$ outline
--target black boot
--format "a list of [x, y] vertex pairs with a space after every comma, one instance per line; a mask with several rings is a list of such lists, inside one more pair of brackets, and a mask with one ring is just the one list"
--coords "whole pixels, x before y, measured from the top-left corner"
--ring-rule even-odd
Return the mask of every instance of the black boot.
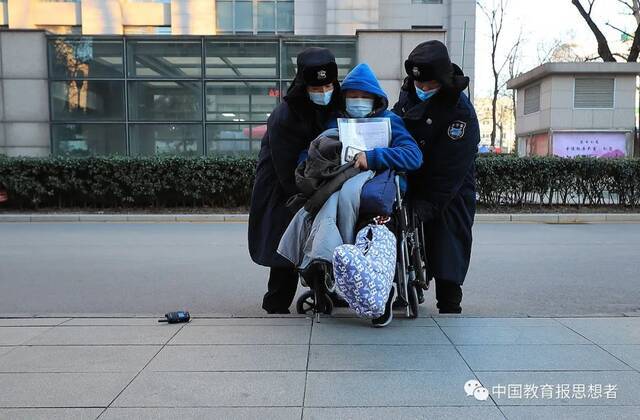
[[461, 286], [453, 282], [441, 279], [435, 279], [437, 307], [439, 309], [439, 313], [444, 314], [460, 314], [462, 311], [461, 305], [462, 297], [462, 290]]
[[268, 290], [263, 299], [262, 308], [269, 314], [290, 314], [289, 308], [293, 301], [297, 289], [298, 277], [297, 271], [293, 268], [281, 268], [271, 267], [268, 284]]

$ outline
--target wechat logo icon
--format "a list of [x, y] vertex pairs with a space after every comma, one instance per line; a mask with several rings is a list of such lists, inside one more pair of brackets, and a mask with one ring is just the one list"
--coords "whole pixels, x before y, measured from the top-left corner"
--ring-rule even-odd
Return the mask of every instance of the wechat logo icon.
[[473, 396], [476, 400], [485, 401], [489, 398], [489, 392], [487, 388], [483, 387], [481, 383], [477, 380], [473, 379], [468, 381], [464, 385], [464, 389], [467, 396]]

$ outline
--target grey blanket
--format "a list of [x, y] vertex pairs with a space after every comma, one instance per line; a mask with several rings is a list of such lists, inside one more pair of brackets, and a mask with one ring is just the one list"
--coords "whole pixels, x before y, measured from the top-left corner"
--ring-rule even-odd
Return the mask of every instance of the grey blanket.
[[303, 270], [307, 268], [311, 262], [320, 260], [331, 263], [335, 248], [340, 245], [347, 244], [353, 244], [355, 240], [355, 229], [359, 211], [361, 190], [364, 184], [375, 175], [373, 171], [365, 171], [347, 180], [339, 191], [334, 192], [324, 204], [315, 217], [303, 208], [298, 211], [281, 238], [277, 252], [296, 266]]

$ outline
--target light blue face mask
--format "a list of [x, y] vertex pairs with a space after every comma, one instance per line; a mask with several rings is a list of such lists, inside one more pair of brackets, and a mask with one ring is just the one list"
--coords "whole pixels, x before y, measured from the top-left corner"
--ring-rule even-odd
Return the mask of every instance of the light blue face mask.
[[310, 100], [314, 103], [321, 106], [325, 106], [329, 104], [331, 100], [333, 92], [333, 89], [330, 90], [325, 92], [308, 92]]
[[439, 88], [432, 89], [427, 91], [421, 89], [417, 86], [414, 86], [416, 91], [416, 94], [419, 100], [424, 102], [425, 101], [432, 97], [439, 89]]
[[364, 98], [346, 98], [345, 102], [346, 104], [346, 110], [349, 115], [354, 118], [364, 118], [372, 112], [374, 103], [374, 99]]

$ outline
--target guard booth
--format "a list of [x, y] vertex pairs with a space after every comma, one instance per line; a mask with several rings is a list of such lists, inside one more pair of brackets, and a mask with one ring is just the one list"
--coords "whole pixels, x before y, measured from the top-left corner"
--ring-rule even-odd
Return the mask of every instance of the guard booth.
[[564, 157], [589, 156], [594, 157], [626, 157], [638, 152], [635, 142], [637, 122], [637, 77], [640, 72], [640, 63], [546, 63], [508, 81], [507, 88], [516, 90], [516, 131], [518, 156], [545, 156], [552, 155]]

